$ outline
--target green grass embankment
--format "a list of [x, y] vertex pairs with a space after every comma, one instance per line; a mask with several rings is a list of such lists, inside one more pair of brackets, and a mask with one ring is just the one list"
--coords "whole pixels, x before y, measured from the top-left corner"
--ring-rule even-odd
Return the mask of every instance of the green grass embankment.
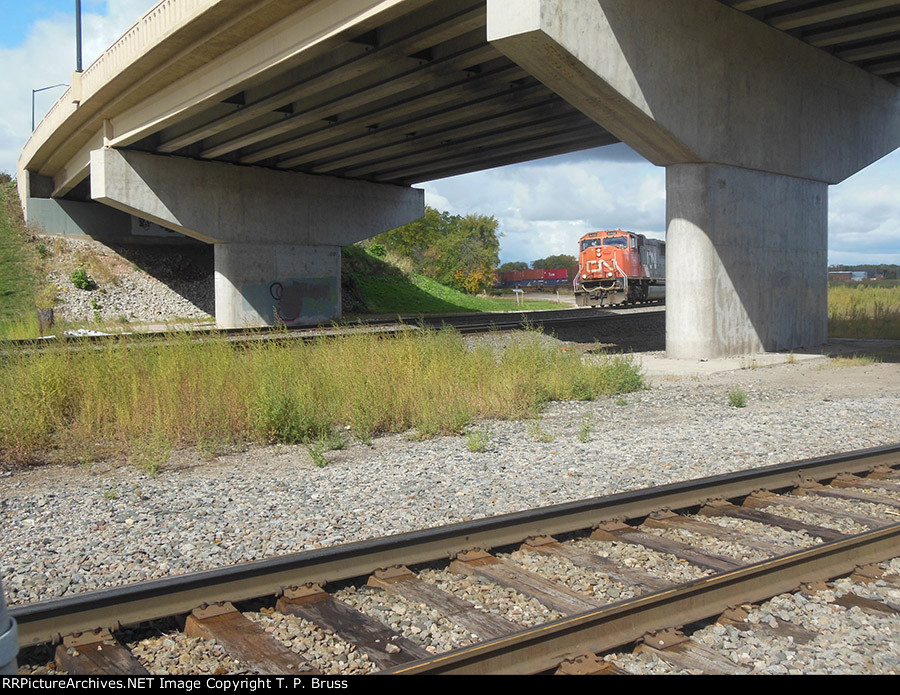
[[353, 314], [429, 314], [552, 309], [558, 306], [554, 301], [526, 301], [517, 306], [515, 298], [493, 298], [468, 295], [440, 284], [422, 275], [404, 273], [394, 266], [370, 255], [362, 246], [343, 247], [342, 253], [343, 263], [342, 272], [344, 292], [349, 294], [354, 300]]
[[40, 262], [34, 246], [30, 242], [22, 215], [14, 182], [4, 179], [0, 181], [0, 339], [10, 338], [31, 337], [37, 334], [36, 299], [38, 288], [35, 272]]

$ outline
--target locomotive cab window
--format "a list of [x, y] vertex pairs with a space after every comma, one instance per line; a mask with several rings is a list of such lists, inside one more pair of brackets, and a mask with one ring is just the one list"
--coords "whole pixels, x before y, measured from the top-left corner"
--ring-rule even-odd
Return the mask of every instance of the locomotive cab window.
[[609, 237], [603, 240], [603, 244], [606, 246], [610, 246], [627, 247], [628, 242], [627, 237]]
[[581, 251], [583, 251], [590, 247], [594, 246], [598, 246], [602, 243], [600, 239], [589, 239], [583, 241], [581, 247]]

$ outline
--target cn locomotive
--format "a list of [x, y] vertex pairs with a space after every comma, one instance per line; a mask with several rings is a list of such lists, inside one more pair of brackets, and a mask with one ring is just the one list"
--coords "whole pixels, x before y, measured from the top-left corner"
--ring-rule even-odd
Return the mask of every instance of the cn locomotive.
[[617, 229], [588, 233], [579, 240], [579, 268], [573, 284], [577, 306], [597, 306], [638, 303], [665, 298], [665, 242], [647, 238], [643, 235]]

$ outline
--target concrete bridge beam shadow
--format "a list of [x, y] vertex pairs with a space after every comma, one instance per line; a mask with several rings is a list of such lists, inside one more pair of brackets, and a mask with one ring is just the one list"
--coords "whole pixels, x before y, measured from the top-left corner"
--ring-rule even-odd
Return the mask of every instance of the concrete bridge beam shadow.
[[424, 192], [418, 189], [158, 155], [105, 148], [91, 152], [91, 198], [101, 203], [215, 245], [215, 312], [217, 325], [222, 328], [312, 324], [341, 318], [340, 248], [412, 221], [424, 215]]
[[714, 0], [488, 0], [488, 41], [520, 66], [653, 163], [667, 168], [667, 354], [675, 358], [705, 359], [764, 350], [783, 350], [821, 344], [827, 338], [827, 186], [841, 181], [900, 146], [900, 88]]

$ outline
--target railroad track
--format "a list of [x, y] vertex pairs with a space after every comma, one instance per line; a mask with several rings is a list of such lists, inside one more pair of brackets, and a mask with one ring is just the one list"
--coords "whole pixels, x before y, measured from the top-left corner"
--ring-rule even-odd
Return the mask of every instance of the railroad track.
[[364, 319], [326, 326], [289, 328], [283, 327], [252, 329], [205, 329], [164, 333], [83, 335], [54, 337], [36, 340], [12, 340], [0, 341], [0, 354], [14, 350], [55, 349], [62, 345], [66, 347], [99, 344], [126, 339], [127, 343], [154, 344], [171, 340], [173, 336], [183, 335], [199, 342], [223, 340], [238, 344], [251, 344], [263, 341], [307, 341], [362, 332], [376, 332], [385, 336], [423, 327], [431, 328], [452, 327], [464, 334], [474, 334], [500, 330], [515, 330], [527, 327], [547, 327], [576, 325], [591, 321], [604, 321], [612, 325], [641, 317], [661, 315], [662, 310], [652, 310], [652, 306], [640, 305], [629, 309], [619, 308], [610, 309], [582, 308], [557, 310], [448, 315], [421, 317], [401, 317]]
[[[634, 643], [671, 663], [709, 673], [738, 672], [742, 669], [674, 629], [718, 617], [741, 630], [748, 627], [735, 607], [758, 602], [805, 585], [807, 593], [822, 588], [815, 583], [852, 574], [855, 580], [900, 586], [900, 575], [884, 575], [873, 565], [900, 555], [900, 444], [657, 487], [169, 578], [10, 608], [23, 647], [56, 641], [56, 666], [70, 673], [134, 673], [144, 668], [115, 635], [122, 626], [181, 615], [187, 635], [214, 640], [251, 673], [318, 673], [314, 660], [288, 648], [238, 609], [247, 601], [271, 615], [300, 617], [355, 647], [378, 670], [389, 673], [523, 674], [552, 671], [583, 673], [616, 671], [616, 667], [596, 655]], [[444, 653], [432, 653], [410, 634], [402, 634], [346, 602], [339, 589], [348, 585], [373, 587], [398, 600], [436, 612], [466, 633], [465, 644]], [[482, 587], [497, 586], [522, 594], [544, 606], [553, 619], [530, 627], [519, 625], [434, 581], [434, 574], [476, 577]], [[524, 556], [565, 562], [635, 595], [624, 600], [575, 590], [515, 560]], [[676, 556], [695, 576], [682, 583], [618, 561], [613, 548], [633, 548]], [[751, 549], [766, 558], [752, 563], [710, 551], [703, 541], [712, 537]], [[889, 615], [898, 611], [885, 604], [848, 593], [842, 603]], [[865, 531], [847, 536], [827, 519], [850, 520]], [[816, 515], [816, 524], [791, 518], [790, 509]], [[809, 633], [798, 626], [782, 623], [783, 634]], [[781, 531], [780, 541], [759, 531], [760, 525]], [[714, 523], [719, 517], [735, 520], [752, 528]], [[848, 510], [829, 503], [862, 504], [862, 510]], [[874, 515], [866, 504], [874, 504], [887, 513]]]

